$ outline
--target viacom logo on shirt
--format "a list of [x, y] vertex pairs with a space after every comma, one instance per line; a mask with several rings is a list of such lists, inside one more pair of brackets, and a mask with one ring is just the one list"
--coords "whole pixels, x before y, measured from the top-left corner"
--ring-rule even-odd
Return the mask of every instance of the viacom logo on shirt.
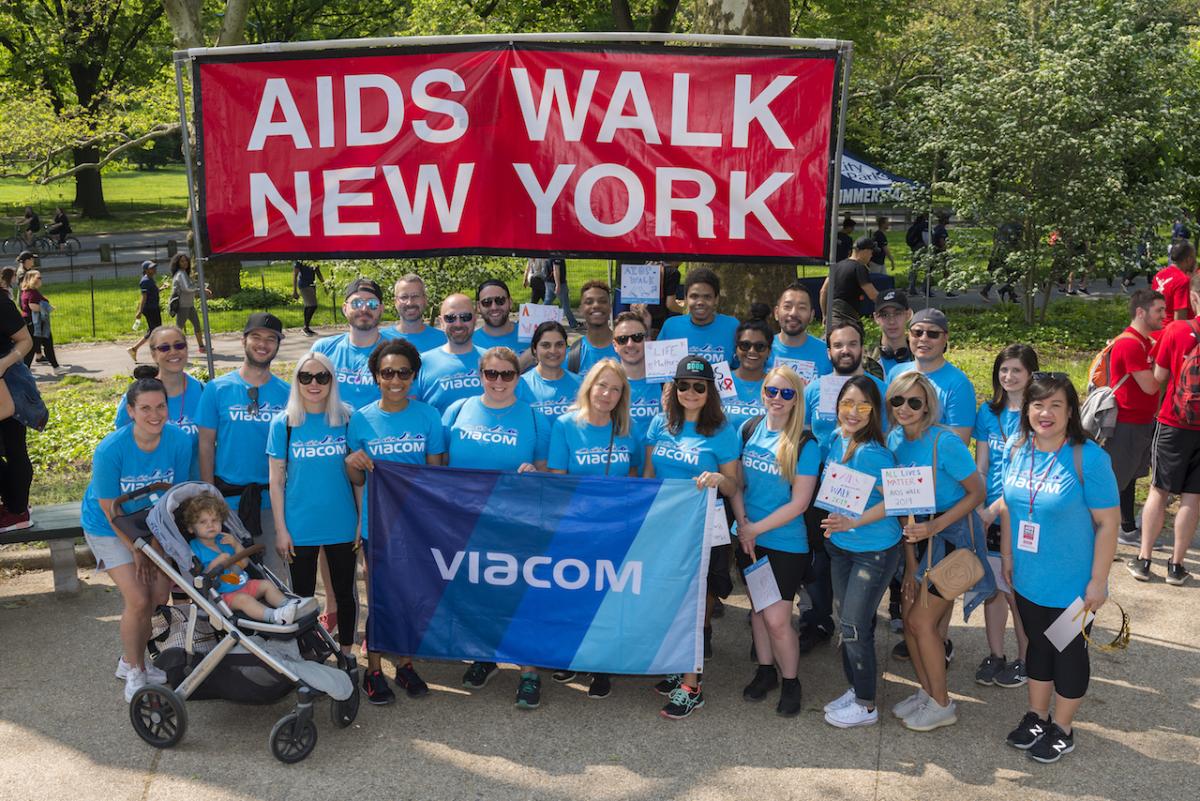
[[532, 406], [535, 410], [544, 415], [557, 417], [566, 413], [574, 401], [568, 400], [555, 400], [551, 401], [543, 401], [535, 402]]
[[1030, 482], [1027, 474], [1019, 470], [1012, 470], [1005, 477], [1004, 482], [1006, 486], [1018, 489], [1032, 489], [1039, 493], [1043, 492], [1055, 495], [1062, 494], [1065, 484], [1065, 476], [1059, 475], [1053, 480], [1044, 480], [1035, 477], [1034, 481]]
[[198, 436], [198, 425], [193, 421], [189, 419], [179, 420], [168, 420], [169, 424], [173, 425], [185, 433], [192, 436]]
[[479, 425], [466, 424], [459, 431], [460, 440], [469, 440], [479, 442], [516, 446], [518, 442], [518, 430], [510, 428], [506, 428], [498, 425], [490, 427]]
[[726, 360], [726, 352], [724, 347], [716, 345], [707, 344], [705, 345], [689, 346], [689, 352], [691, 355], [698, 356], [711, 364], [715, 364]]
[[614, 445], [611, 450], [607, 447], [597, 447], [581, 449], [575, 453], [575, 459], [578, 465], [592, 465], [617, 464], [630, 465], [630, 456], [629, 447], [622, 445]]
[[283, 406], [275, 406], [268, 404], [259, 405], [257, 413], [250, 413], [248, 406], [239, 405], [228, 408], [229, 419], [233, 422], [246, 422], [269, 423], [276, 414], [283, 410]]
[[442, 391], [446, 391], [467, 388], [480, 388], [481, 386], [479, 375], [476, 371], [469, 371], [450, 374], [439, 378], [437, 382]]
[[156, 483], [174, 483], [174, 468], [158, 469], [152, 473], [145, 473], [132, 476], [121, 476], [119, 480], [120, 489], [122, 494], [128, 493]]
[[345, 369], [338, 369], [337, 373], [337, 377], [339, 384], [345, 384], [353, 386], [374, 386], [375, 382], [373, 377], [369, 370], [365, 372], [356, 372]]
[[661, 412], [661, 403], [659, 398], [640, 398], [633, 401], [630, 406], [630, 417], [637, 418], [652, 417]]
[[411, 432], [405, 432], [398, 436], [390, 435], [372, 440], [367, 443], [367, 451], [372, 457], [399, 454], [422, 453], [426, 452], [426, 438], [424, 434]]
[[764, 413], [764, 407], [760, 404], [756, 403], [736, 402], [725, 402], [724, 409], [727, 417], [739, 417], [741, 416], [750, 417]]
[[664, 442], [658, 444], [652, 454], [668, 460], [675, 461], [690, 465], [699, 465], [700, 451], [698, 448], [677, 445], [673, 443]]
[[308, 440], [299, 440], [293, 439], [290, 446], [290, 453], [293, 458], [311, 458], [329, 456], [344, 456], [347, 452], [347, 448], [345, 436], [327, 435], [320, 439]]
[[747, 449], [744, 453], [742, 462], [745, 468], [776, 476], [780, 476], [780, 471], [775, 456], [755, 447]]

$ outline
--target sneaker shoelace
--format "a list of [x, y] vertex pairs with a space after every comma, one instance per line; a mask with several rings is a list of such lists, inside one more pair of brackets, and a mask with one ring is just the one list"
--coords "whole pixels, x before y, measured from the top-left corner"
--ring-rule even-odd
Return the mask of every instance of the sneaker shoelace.
[[673, 690], [669, 697], [669, 702], [674, 705], [687, 708], [694, 704], [694, 700], [690, 693], [681, 686]]

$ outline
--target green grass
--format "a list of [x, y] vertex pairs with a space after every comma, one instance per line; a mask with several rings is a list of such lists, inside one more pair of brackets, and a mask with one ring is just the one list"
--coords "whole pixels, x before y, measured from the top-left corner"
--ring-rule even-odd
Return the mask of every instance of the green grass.
[[186, 227], [186, 173], [180, 165], [153, 171], [122, 170], [103, 173], [104, 195], [113, 218], [97, 220], [79, 219], [70, 207], [75, 195], [75, 181], [68, 179], [45, 185], [37, 185], [20, 178], [0, 178], [0, 230], [7, 236], [9, 226], [22, 216], [25, 204], [32, 205], [42, 218], [43, 224], [50, 224], [55, 206], [62, 205], [71, 217], [73, 230], [77, 234], [105, 233], [180, 227]]

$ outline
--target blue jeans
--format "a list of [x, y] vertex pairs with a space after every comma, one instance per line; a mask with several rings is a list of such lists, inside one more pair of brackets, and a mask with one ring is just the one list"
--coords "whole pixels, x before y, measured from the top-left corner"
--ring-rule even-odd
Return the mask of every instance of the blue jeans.
[[842, 549], [827, 541], [825, 547], [830, 559], [832, 583], [842, 635], [842, 652], [844, 672], [860, 703], [874, 705], [877, 683], [877, 665], [874, 634], [876, 611], [900, 560], [901, 553], [899, 544], [883, 551], [853, 552]]
[[546, 290], [547, 300], [552, 300], [556, 298], [560, 304], [568, 327], [576, 327], [578, 324], [570, 306], [569, 293], [569, 288], [565, 280], [561, 285], [557, 284], [553, 281], [548, 279], [546, 282]]

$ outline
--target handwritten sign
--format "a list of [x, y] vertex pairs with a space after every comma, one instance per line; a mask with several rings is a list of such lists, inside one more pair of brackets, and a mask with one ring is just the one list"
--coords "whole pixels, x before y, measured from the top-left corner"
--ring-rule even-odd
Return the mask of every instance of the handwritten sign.
[[660, 293], [662, 264], [622, 264], [621, 269], [621, 302], [625, 304], [642, 303], [654, 305], [660, 303]]
[[686, 339], [674, 339], [672, 340], [646, 341], [645, 346], [646, 379], [648, 383], [666, 383], [673, 380], [679, 361], [688, 355], [688, 343]]
[[836, 415], [837, 399], [843, 386], [852, 376], [831, 374], [820, 377], [819, 384], [818, 412], [825, 415]]
[[521, 304], [519, 308], [518, 323], [518, 338], [520, 342], [527, 343], [531, 341], [535, 330], [542, 322], [551, 321], [561, 321], [562, 313], [561, 308], [556, 306], [537, 304]]
[[933, 514], [936, 510], [934, 479], [932, 466], [885, 468], [881, 472], [885, 509], [887, 514], [896, 516]]
[[817, 498], [814, 503], [817, 507], [855, 519], [862, 516], [875, 482], [874, 477], [841, 464], [834, 463], [826, 467]]
[[745, 569], [743, 574], [751, 599], [754, 611], [759, 612], [783, 599], [767, 557], [763, 557]]
[[711, 495], [706, 527], [706, 539], [709, 547], [717, 547], [730, 544], [732, 540], [723, 499], [717, 495], [715, 490], [710, 490]]
[[738, 398], [732, 375], [732, 371], [727, 361], [722, 361], [712, 365], [714, 372], [716, 385], [719, 393], [719, 397], [723, 400], [735, 400]]
[[788, 366], [795, 372], [808, 384], [817, 379], [817, 370], [815, 362], [807, 360], [785, 358], [776, 356], [774, 362], [775, 366]]

